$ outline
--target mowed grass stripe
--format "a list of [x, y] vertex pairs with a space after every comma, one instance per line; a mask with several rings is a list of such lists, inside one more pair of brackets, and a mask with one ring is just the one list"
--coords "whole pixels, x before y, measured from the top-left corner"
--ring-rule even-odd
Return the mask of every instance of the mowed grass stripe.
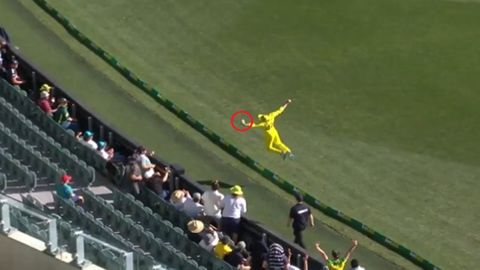
[[[74, 22], [136, 72], [157, 85], [172, 99], [236, 145], [245, 145], [247, 152], [304, 188], [315, 191], [322, 200], [356, 217], [436, 262], [440, 260], [457, 265], [467, 264], [472, 259], [470, 251], [475, 249], [470, 235], [478, 229], [478, 215], [470, 215], [472, 209], [479, 209], [478, 202], [472, 201], [479, 185], [471, 179], [478, 178], [479, 147], [476, 143], [479, 114], [475, 101], [479, 98], [473, 87], [478, 84], [476, 61], [478, 46], [474, 45], [477, 38], [478, 4], [431, 1], [369, 1], [368, 5], [361, 1], [345, 2], [302, 2], [294, 6], [285, 2], [244, 2], [230, 6], [216, 2], [143, 2], [131, 8], [125, 8], [128, 3], [119, 1], [99, 8], [97, 3], [88, 2], [80, 9], [71, 1], [54, 1], [74, 18]], [[296, 105], [277, 123], [285, 140], [297, 151], [298, 159], [295, 164], [279, 165], [279, 159], [258, 147], [263, 144], [261, 134], [239, 136], [228, 127], [228, 117], [239, 105], [256, 112], [273, 109], [274, 104], [287, 95], [294, 95]], [[440, 244], [458, 252], [453, 260], [432, 251]], [[445, 217], [458, 222], [442, 224]], [[462, 234], [457, 229], [458, 223], [462, 225]]]

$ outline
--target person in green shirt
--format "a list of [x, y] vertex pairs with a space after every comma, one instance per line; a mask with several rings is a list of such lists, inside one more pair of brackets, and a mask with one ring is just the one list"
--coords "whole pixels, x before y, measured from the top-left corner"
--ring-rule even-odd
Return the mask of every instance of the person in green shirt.
[[347, 262], [349, 259], [351, 255], [358, 245], [358, 241], [357, 240], [353, 240], [352, 242], [353, 244], [347, 252], [345, 257], [342, 258], [338, 252], [334, 250], [332, 250], [332, 258], [329, 258], [327, 254], [323, 251], [318, 242], [316, 244], [316, 248], [317, 250], [324, 259], [326, 263], [329, 270], [344, 270]]
[[76, 203], [83, 203], [83, 197], [77, 195], [73, 192], [73, 188], [69, 185], [73, 177], [67, 174], [64, 174], [60, 179], [60, 183], [57, 183], [56, 188], [57, 195], [64, 199], [68, 200], [72, 200]]

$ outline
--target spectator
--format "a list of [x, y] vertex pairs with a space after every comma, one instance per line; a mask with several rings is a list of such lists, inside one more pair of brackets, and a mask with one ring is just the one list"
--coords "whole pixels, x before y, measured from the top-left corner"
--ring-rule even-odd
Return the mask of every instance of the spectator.
[[208, 218], [206, 219], [210, 222], [215, 221], [215, 224], [218, 225], [221, 218], [221, 208], [220, 208], [222, 200], [224, 199], [224, 195], [223, 194], [219, 192], [219, 182], [217, 181], [213, 181], [211, 185], [211, 190], [205, 191], [202, 196], [202, 200], [204, 204], [205, 209], [205, 213]]
[[187, 198], [184, 203], [183, 210], [187, 215], [193, 218], [198, 218], [204, 215], [204, 206], [200, 203], [201, 199], [201, 194], [197, 192], [193, 194], [192, 198]]
[[17, 72], [18, 66], [18, 62], [15, 60], [13, 60], [10, 65], [10, 67], [7, 71], [7, 79], [13, 86], [20, 87], [20, 85], [24, 84], [25, 82], [18, 74], [18, 70]]
[[246, 201], [243, 196], [243, 192], [241, 187], [237, 185], [230, 188], [231, 195], [225, 196], [221, 203], [221, 208], [223, 208], [221, 223], [221, 230], [228, 235], [231, 236], [234, 242], [238, 241], [238, 236], [240, 229], [240, 224], [241, 218], [247, 211], [247, 206]]
[[262, 270], [263, 268], [263, 262], [267, 255], [268, 251], [268, 245], [267, 245], [264, 237], [256, 237], [254, 241], [250, 246], [249, 249], [251, 253], [251, 266], [253, 270]]
[[47, 114], [48, 116], [52, 117], [55, 110], [52, 109], [52, 103], [50, 99], [49, 101], [49, 93], [45, 91], [41, 91], [43, 92], [40, 92], [40, 97], [37, 103], [41, 110]]
[[287, 226], [292, 226], [294, 235], [294, 242], [303, 248], [305, 248], [305, 244], [304, 244], [302, 232], [306, 229], [308, 221], [313, 228], [314, 224], [314, 219], [312, 214], [310, 208], [303, 203], [303, 196], [297, 192], [295, 195], [297, 202], [290, 210]]
[[215, 246], [213, 250], [216, 257], [222, 259], [228, 254], [233, 251], [230, 245], [231, 243], [231, 239], [227, 236], [225, 235], [220, 238], [220, 242]]
[[288, 270], [288, 260], [287, 256], [286, 256], [283, 248], [280, 244], [276, 243], [274, 243], [270, 245], [268, 252], [263, 264], [264, 269], [273, 270]]
[[352, 259], [351, 262], [351, 270], [365, 270], [365, 268], [361, 266], [360, 265], [357, 259]]
[[10, 65], [14, 58], [13, 57], [8, 48], [7, 42], [1, 38], [0, 43], [0, 73], [1, 77], [9, 81], [9, 79], [7, 75], [7, 71], [10, 66]]
[[183, 211], [185, 202], [186, 202], [188, 198], [192, 198], [187, 190], [176, 190], [176, 192], [175, 190], [170, 198], [170, 201], [174, 206], [177, 210]]
[[354, 244], [351, 247], [348, 251], [345, 257], [342, 258], [338, 252], [334, 250], [332, 250], [332, 259], [330, 259], [326, 253], [321, 248], [319, 243], [316, 243], [316, 248], [320, 254], [324, 259], [327, 265], [329, 270], [344, 270], [345, 266], [351, 255], [358, 245], [358, 241], [354, 240], [352, 243]]
[[98, 144], [98, 151], [100, 155], [103, 158], [108, 161], [112, 159], [114, 155], [113, 147], [107, 150], [107, 145], [105, 141], [99, 141]]
[[226, 255], [225, 254], [224, 261], [225, 261], [231, 265], [238, 269], [244, 269], [246, 270], [251, 268], [248, 264], [249, 260], [249, 255], [247, 250], [246, 252], [246, 246], [245, 242], [241, 241], [239, 241], [233, 250], [233, 251]]
[[[300, 268], [291, 264], [291, 261], [292, 253], [290, 249], [288, 249], [287, 252], [287, 256], [288, 270], [301, 270]], [[305, 254], [303, 258], [303, 270], [308, 270], [308, 258], [309, 258], [307, 254]]]
[[77, 138], [85, 145], [89, 147], [94, 150], [96, 150], [98, 149], [98, 145], [93, 139], [93, 132], [86, 130], [82, 137], [82, 133], [80, 131], [77, 135]]
[[70, 116], [68, 106], [68, 100], [64, 98], [59, 98], [58, 103], [54, 113], [53, 114], [53, 119], [64, 128], [67, 129], [71, 129], [75, 131], [78, 129], [74, 123], [74, 121]]
[[45, 83], [46, 84], [42, 84], [39, 90], [40, 94], [42, 92], [48, 92], [46, 93], [50, 94], [52, 89], [53, 89], [55, 88], [51, 86]]
[[169, 187], [165, 188], [163, 186], [168, 185], [168, 181], [171, 174], [171, 169], [167, 166], [157, 174], [153, 174], [155, 175], [149, 179], [148, 178], [147, 184], [148, 188], [155, 192], [158, 195], [164, 199], [168, 196], [168, 194], [166, 190], [169, 190]]
[[60, 179], [60, 183], [57, 183], [56, 188], [57, 195], [64, 199], [68, 200], [72, 200], [76, 203], [83, 203], [84, 200], [82, 196], [77, 196], [79, 195], [74, 194], [72, 187], [68, 184], [71, 182], [72, 178], [70, 175], [66, 174], [63, 174]]
[[135, 157], [129, 157], [127, 164], [127, 170], [128, 180], [130, 180], [131, 186], [132, 191], [135, 196], [138, 196], [140, 193], [140, 184], [143, 180], [142, 173], [141, 169]]
[[214, 247], [218, 244], [219, 240], [219, 237], [216, 228], [212, 226], [211, 225], [205, 228], [204, 223], [198, 220], [191, 220], [187, 225], [188, 229], [192, 234], [197, 235], [199, 236], [198, 241], [194, 241], [197, 242], [199, 241], [199, 245], [209, 251], [213, 251]]
[[[155, 173], [154, 168], [157, 166], [154, 164], [152, 164], [148, 156], [147, 155], [147, 151], [145, 147], [141, 146], [137, 149], [138, 158], [138, 162], [139, 162], [142, 169], [143, 175], [144, 178], [147, 179], [151, 178]], [[150, 156], [154, 154], [153, 150], [150, 154]]]

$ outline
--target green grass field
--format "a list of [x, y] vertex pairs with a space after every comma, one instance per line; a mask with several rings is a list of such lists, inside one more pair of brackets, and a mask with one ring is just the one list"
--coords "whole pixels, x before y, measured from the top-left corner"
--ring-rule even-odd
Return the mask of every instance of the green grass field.
[[[325, 202], [362, 221], [407, 246], [446, 269], [474, 267], [480, 262], [480, 204], [477, 199], [480, 189], [480, 146], [475, 142], [480, 133], [479, 93], [475, 91], [480, 82], [479, 71], [480, 5], [474, 2], [422, 1], [298, 1], [294, 4], [286, 1], [128, 1], [124, 0], [94, 1], [51, 0], [74, 24], [141, 77], [159, 88], [162, 93], [247, 153]], [[135, 94], [138, 103], [129, 110], [121, 110], [117, 104], [128, 104], [126, 93], [135, 91], [76, 45], [69, 46], [82, 60], [94, 64], [94, 69], [108, 78], [94, 79], [88, 86], [80, 74], [68, 79], [81, 99], [142, 142], [147, 142], [168, 159], [182, 160], [195, 178], [230, 177], [229, 181], [245, 181], [251, 194], [267, 194], [263, 197], [246, 197], [257, 205], [268, 204], [268, 209], [251, 209], [254, 217], [288, 235], [278, 224], [289, 202], [278, 198], [282, 193], [227, 157], [212, 145], [188, 131], [181, 131], [184, 127], [146, 98]], [[255, 113], [271, 111], [289, 96], [295, 101], [276, 124], [284, 140], [296, 152], [297, 160], [285, 162], [264, 150], [262, 134], [256, 130], [242, 134], [234, 132], [229, 125], [230, 115], [240, 108]], [[396, 267], [365, 251], [365, 258], [373, 269], [392, 269]], [[55, 67], [55, 59], [35, 55], [36, 44], [24, 44], [34, 57]], [[131, 122], [134, 115], [141, 115], [148, 124], [142, 133]], [[324, 231], [314, 236], [321, 239], [337, 237]], [[381, 254], [407, 268], [412, 268], [388, 254]], [[170, 143], [152, 142], [151, 133]], [[174, 153], [180, 148], [187, 149], [192, 155]], [[161, 114], [162, 121], [152, 113]]]

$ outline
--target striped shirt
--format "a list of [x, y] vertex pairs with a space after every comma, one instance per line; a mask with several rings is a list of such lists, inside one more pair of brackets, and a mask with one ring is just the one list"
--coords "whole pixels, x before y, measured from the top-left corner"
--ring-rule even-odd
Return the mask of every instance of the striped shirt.
[[273, 243], [270, 247], [267, 256], [268, 269], [271, 270], [284, 270], [287, 264], [287, 259], [285, 255], [284, 250], [282, 246], [276, 243]]

